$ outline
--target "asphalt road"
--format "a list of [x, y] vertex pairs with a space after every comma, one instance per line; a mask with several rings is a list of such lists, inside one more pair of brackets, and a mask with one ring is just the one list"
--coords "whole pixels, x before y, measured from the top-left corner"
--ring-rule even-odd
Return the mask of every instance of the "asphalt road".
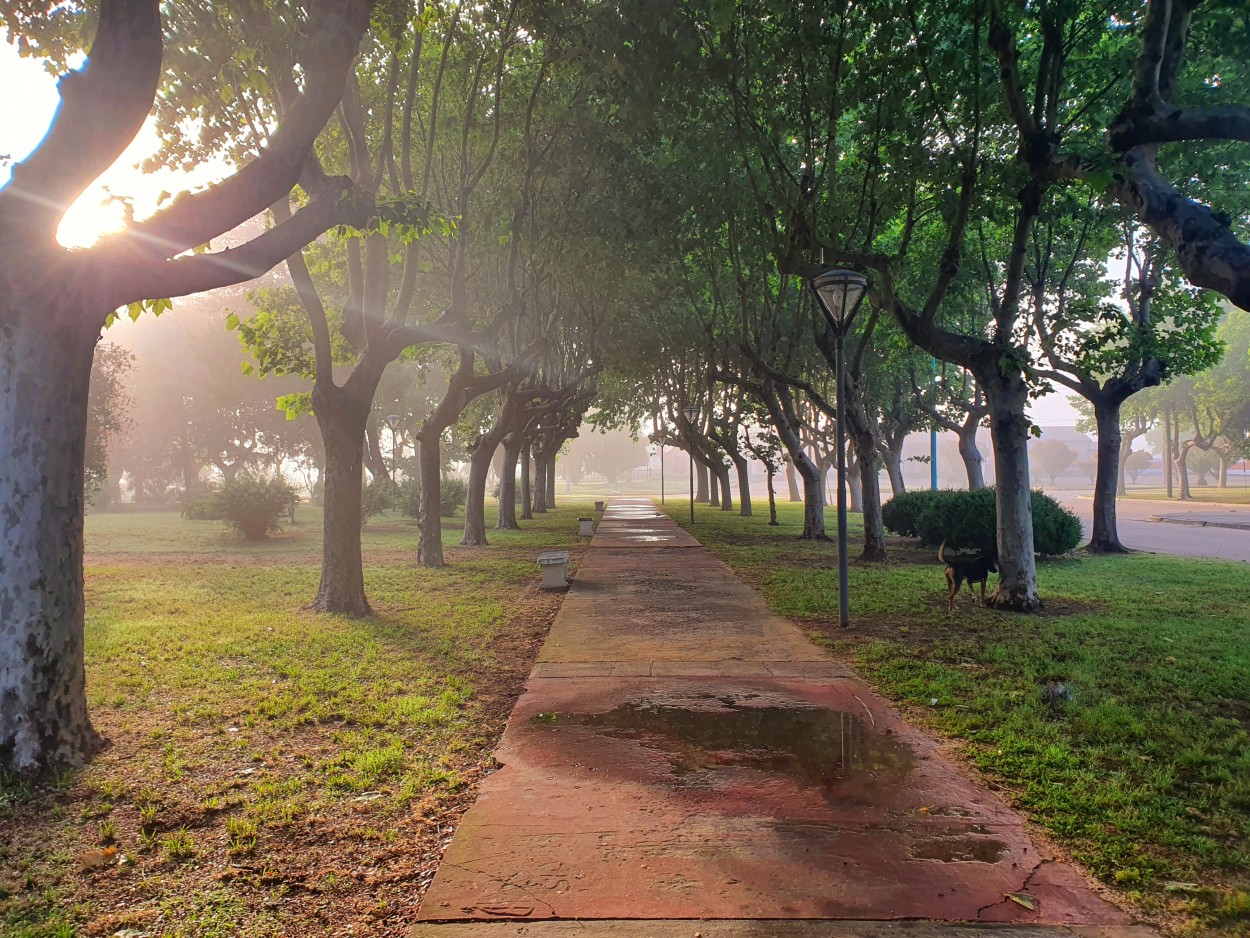
[[[1117, 504], [1118, 524], [1121, 542], [1131, 548], [1160, 553], [1250, 562], [1250, 530], [1192, 525], [1148, 520], [1152, 516], [1175, 515], [1205, 515], [1236, 516], [1250, 526], [1250, 507], [1152, 500], [1120, 499]], [[1051, 492], [1055, 497], [1075, 511], [1080, 516], [1087, 535], [1091, 525], [1092, 503], [1091, 497], [1058, 492]]]

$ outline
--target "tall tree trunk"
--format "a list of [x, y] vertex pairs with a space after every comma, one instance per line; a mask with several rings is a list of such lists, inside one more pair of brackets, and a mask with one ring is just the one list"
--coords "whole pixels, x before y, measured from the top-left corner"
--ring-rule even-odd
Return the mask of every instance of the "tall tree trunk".
[[466, 496], [464, 532], [460, 545], [465, 546], [488, 546], [484, 508], [485, 492], [492, 461], [497, 445], [496, 439], [488, 433], [480, 440], [478, 445], [471, 454]]
[[4, 340], [0, 347], [0, 501], [3, 506], [3, 556], [0, 560], [0, 768], [31, 774], [85, 763], [101, 743], [88, 718], [85, 692], [83, 562], [84, 463], [89, 381], [96, 334], [75, 315], [63, 315], [35, 302], [4, 309]]
[[533, 520], [533, 501], [531, 483], [531, 447], [528, 441], [521, 447], [521, 520]]
[[[862, 513], [862, 481], [858, 457], [847, 460], [848, 497], [848, 510], [852, 513]], [[854, 453], [854, 447], [851, 448]]]
[[779, 526], [777, 515], [774, 480], [775, 480], [775, 473], [770, 464], [767, 468], [767, 489], [770, 517], [769, 526]]
[[361, 541], [363, 464], [366, 428], [372, 397], [363, 402], [346, 389], [318, 384], [313, 390], [313, 407], [325, 448], [323, 535], [321, 580], [310, 608], [319, 611], [363, 616], [371, 613], [364, 589]]
[[893, 446], [887, 446], [882, 454], [890, 484], [892, 495], [899, 495], [905, 493], [906, 489], [902, 469], [901, 443], [897, 449]]
[[421, 488], [420, 497], [418, 562], [423, 568], [438, 568], [445, 566], [442, 542], [441, 489], [441, 442], [442, 428], [423, 428], [419, 435], [419, 464]]
[[739, 490], [740, 516], [748, 517], [752, 516], [752, 506], [749, 477], [749, 461], [741, 455], [731, 452], [730, 457], [734, 464], [737, 477]]
[[1163, 413], [1164, 421], [1164, 469], [1166, 498], [1171, 499], [1174, 493], [1173, 479], [1174, 467], [1174, 456], [1175, 452], [1172, 428], [1174, 424], [1173, 416], [1169, 410], [1165, 408]]
[[1122, 479], [1120, 463], [1122, 448], [1122, 434], [1120, 418], [1120, 404], [1112, 400], [1095, 399], [1091, 402], [1094, 407], [1097, 431], [1097, 464], [1093, 503], [1093, 521], [1091, 538], [1086, 550], [1103, 553], [1126, 553], [1126, 549], [1119, 540], [1116, 513], [1116, 498], [1117, 482]]
[[1125, 496], [1127, 492], [1127, 477], [1125, 465], [1127, 458], [1132, 452], [1132, 435], [1122, 433], [1117, 465], [1116, 492], [1117, 496]]
[[717, 474], [710, 466], [706, 467], [708, 478], [708, 502], [712, 505], [718, 505], [720, 500], [719, 493], [719, 479]]
[[976, 442], [979, 422], [965, 423], [958, 432], [958, 451], [965, 467], [969, 491], [974, 491], [985, 487], [983, 457]]
[[860, 481], [865, 542], [859, 559], [869, 561], [884, 561], [886, 557], [885, 540], [881, 507], [880, 478], [876, 463], [878, 456], [875, 435], [871, 433], [858, 433], [852, 436], [860, 469]]
[[1193, 447], [1182, 443], [1176, 446], [1176, 470], [1179, 481], [1179, 500], [1192, 500], [1187, 459]]
[[789, 502], [796, 502], [803, 501], [800, 493], [795, 469], [792, 460], [786, 459], [784, 469], [787, 483], [788, 495]]
[[519, 433], [513, 432], [505, 439], [501, 468], [498, 518], [496, 527], [500, 530], [514, 530], [519, 528], [516, 513], [517, 490], [516, 479], [517, 468], [521, 452]]
[[1031, 492], [1027, 446], [1029, 435], [1029, 422], [1025, 415], [1028, 392], [1027, 384], [1020, 373], [1000, 374], [997, 356], [991, 353], [992, 360], [976, 374], [986, 394], [990, 410], [991, 430], [995, 457], [998, 559], [999, 575], [997, 586], [987, 603], [997, 608], [1018, 611], [1039, 611], [1042, 607], [1037, 587], [1031, 506]]
[[547, 481], [546, 477], [548, 465], [541, 445], [534, 454], [534, 476], [532, 492], [533, 496], [532, 513], [547, 513]]
[[367, 423], [365, 431], [365, 443], [364, 454], [365, 464], [374, 481], [389, 481], [391, 477], [389, 470], [380, 448], [379, 432], [376, 426], [372, 426]]
[[1218, 454], [1219, 459], [1218, 476], [1218, 487], [1222, 489], [1228, 488], [1228, 475], [1230, 464], [1230, 458], [1223, 454]]
[[695, 499], [696, 503], [708, 503], [710, 498], [709, 493], [709, 476], [705, 465], [696, 457], [695, 462], [696, 494]]
[[733, 506], [732, 495], [730, 487], [730, 478], [729, 467], [722, 464], [718, 472], [720, 495], [720, 506], [722, 511], [729, 512], [733, 510]]

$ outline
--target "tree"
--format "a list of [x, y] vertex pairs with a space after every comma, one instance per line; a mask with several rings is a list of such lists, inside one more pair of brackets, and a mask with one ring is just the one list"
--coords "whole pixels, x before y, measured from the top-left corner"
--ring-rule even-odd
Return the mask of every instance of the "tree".
[[1140, 473], [1153, 464], [1153, 458], [1148, 450], [1133, 450], [1123, 461], [1123, 467], [1134, 483], [1137, 483]]
[[[115, 443], [131, 424], [130, 411], [133, 402], [124, 380], [133, 367], [135, 357], [129, 351], [110, 343], [102, 343], [96, 347], [92, 367], [89, 392], [84, 463], [85, 498], [89, 504], [107, 504], [106, 490], [110, 461]], [[117, 480], [113, 479], [111, 484], [115, 489]]]
[[[0, 767], [26, 772], [82, 763], [100, 743], [88, 719], [84, 691], [82, 542], [84, 451], [92, 352], [100, 330], [119, 307], [197, 292], [254, 278], [344, 217], [344, 179], [308, 185], [309, 200], [292, 219], [233, 249], [191, 253], [284, 197], [298, 181], [312, 143], [339, 100], [345, 78], [373, 8], [371, 0], [311, 0], [296, 51], [303, 79], [298, 91], [288, 99], [269, 147], [226, 179], [197, 193], [182, 195], [145, 221], [136, 221], [91, 249], [69, 252], [56, 242], [57, 225], [72, 202], [133, 141], [158, 95], [177, 98], [181, 76], [162, 73], [162, 5], [156, 0], [101, 0], [87, 62], [60, 80], [60, 105], [42, 142], [18, 165], [0, 193], [0, 447], [0, 509], [7, 515], [6, 563], [0, 574], [0, 608], [5, 609], [0, 676]], [[85, 9], [77, 4], [34, 3], [3, 7], [0, 20], [10, 36], [84, 34]]]
[[1041, 439], [1030, 447], [1030, 457], [1032, 461], [1049, 479], [1052, 484], [1056, 484], [1058, 476], [1072, 466], [1077, 460], [1077, 453], [1061, 441]]

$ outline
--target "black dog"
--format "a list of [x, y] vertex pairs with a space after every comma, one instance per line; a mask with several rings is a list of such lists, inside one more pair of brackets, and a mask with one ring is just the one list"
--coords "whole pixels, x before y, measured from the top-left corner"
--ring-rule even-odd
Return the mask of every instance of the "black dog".
[[945, 541], [938, 550], [938, 560], [946, 564], [945, 575], [948, 585], [948, 610], [953, 611], [956, 596], [962, 584], [967, 581], [969, 592], [974, 596], [973, 583], [980, 583], [980, 601], [983, 607], [985, 603], [985, 594], [989, 573], [998, 571], [996, 557], [983, 555], [975, 557], [958, 557], [946, 558], [944, 553]]

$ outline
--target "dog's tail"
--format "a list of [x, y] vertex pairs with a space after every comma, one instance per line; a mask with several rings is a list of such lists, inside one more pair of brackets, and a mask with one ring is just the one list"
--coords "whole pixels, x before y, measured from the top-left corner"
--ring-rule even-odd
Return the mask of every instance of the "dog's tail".
[[945, 541], [943, 541], [939, 548], [938, 554], [938, 558], [939, 562], [946, 563], [944, 555], [944, 551]]

